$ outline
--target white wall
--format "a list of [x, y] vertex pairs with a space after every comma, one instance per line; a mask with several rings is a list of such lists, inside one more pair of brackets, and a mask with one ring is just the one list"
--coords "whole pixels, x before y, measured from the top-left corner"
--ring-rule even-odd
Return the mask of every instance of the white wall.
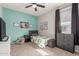
[[[38, 25], [39, 23], [38, 27], [39, 33], [41, 35], [49, 36], [53, 38], [55, 38], [55, 10], [53, 10], [51, 11], [46, 13], [38, 17]], [[40, 30], [40, 23], [45, 22], [47, 21], [48, 23], [48, 30]]]

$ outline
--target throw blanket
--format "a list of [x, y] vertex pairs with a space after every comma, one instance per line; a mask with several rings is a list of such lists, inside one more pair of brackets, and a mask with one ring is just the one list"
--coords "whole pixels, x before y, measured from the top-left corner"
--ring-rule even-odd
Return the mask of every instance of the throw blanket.
[[31, 42], [35, 43], [35, 44], [41, 48], [45, 48], [47, 44], [47, 41], [51, 38], [48, 38], [44, 36], [31, 36]]

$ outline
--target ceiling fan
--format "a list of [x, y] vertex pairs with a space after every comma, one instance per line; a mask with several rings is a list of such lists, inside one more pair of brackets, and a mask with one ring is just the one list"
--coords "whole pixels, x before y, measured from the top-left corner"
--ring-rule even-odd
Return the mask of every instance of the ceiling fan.
[[37, 7], [45, 8], [45, 6], [40, 4], [34, 3], [30, 3], [32, 4], [24, 7], [26, 8], [33, 7], [35, 11], [37, 11]]

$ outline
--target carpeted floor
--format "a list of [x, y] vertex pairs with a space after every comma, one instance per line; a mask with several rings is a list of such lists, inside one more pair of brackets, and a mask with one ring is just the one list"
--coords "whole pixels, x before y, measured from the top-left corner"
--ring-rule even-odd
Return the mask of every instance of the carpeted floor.
[[47, 47], [42, 49], [38, 47], [33, 43], [29, 42], [26, 43], [21, 45], [15, 44], [17, 45], [11, 45], [11, 55], [14, 56], [79, 56], [79, 54], [77, 53], [72, 54], [72, 53], [69, 52], [55, 47], [56, 48], [51, 48]]

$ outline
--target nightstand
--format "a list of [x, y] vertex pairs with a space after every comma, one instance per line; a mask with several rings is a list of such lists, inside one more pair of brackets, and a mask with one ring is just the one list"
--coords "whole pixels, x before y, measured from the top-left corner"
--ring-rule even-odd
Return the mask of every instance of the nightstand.
[[24, 35], [25, 41], [26, 42], [30, 41], [30, 39], [28, 35]]

